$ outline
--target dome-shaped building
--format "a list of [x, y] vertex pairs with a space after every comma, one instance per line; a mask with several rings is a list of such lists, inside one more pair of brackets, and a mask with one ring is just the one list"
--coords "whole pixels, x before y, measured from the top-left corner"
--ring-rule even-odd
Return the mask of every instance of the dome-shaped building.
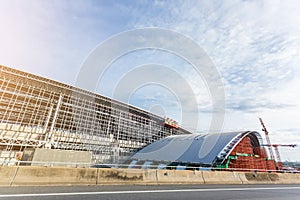
[[158, 166], [158, 168], [167, 168], [171, 166], [178, 168], [195, 167], [213, 167], [224, 168], [247, 169], [270, 170], [274, 170], [276, 169], [274, 161], [267, 159], [267, 154], [264, 147], [261, 147], [262, 140], [260, 134], [254, 131], [245, 131], [243, 132], [235, 132], [206, 134], [194, 134], [170, 136], [157, 141], [145, 147], [132, 156], [129, 162], [131, 167], [136, 166], [142, 166], [142, 168], [148, 168], [152, 166]]

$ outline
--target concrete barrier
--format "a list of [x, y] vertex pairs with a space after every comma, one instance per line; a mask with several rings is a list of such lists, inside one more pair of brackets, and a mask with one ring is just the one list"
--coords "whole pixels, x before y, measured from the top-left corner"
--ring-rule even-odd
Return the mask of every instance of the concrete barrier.
[[158, 183], [157, 174], [157, 170], [145, 170], [143, 174], [143, 182], [147, 184], [156, 184]]
[[267, 184], [276, 183], [277, 180], [278, 182], [278, 174], [272, 174], [265, 172], [267, 173], [262, 172], [258, 173], [252, 172], [247, 172], [245, 173], [239, 173], [239, 175], [244, 184]]
[[278, 181], [276, 181], [276, 183], [283, 184], [289, 184], [291, 183], [296, 184], [300, 184], [300, 174], [285, 173], [283, 174], [277, 174], [278, 176]]
[[15, 177], [18, 170], [18, 167], [14, 166], [9, 166], [7, 167], [0, 167], [0, 186], [10, 186], [12, 183]]
[[236, 172], [236, 174], [238, 174], [243, 184], [299, 184], [300, 182], [300, 174], [284, 173], [266, 173], [258, 172], [260, 173], [250, 172], [246, 172], [248, 173], [242, 172]]
[[27, 185], [95, 185], [97, 181], [97, 169], [75, 168], [51, 167], [34, 167], [20, 166], [17, 173], [12, 185], [16, 186]]
[[156, 170], [149, 170], [129, 169], [98, 169], [98, 175], [97, 184], [155, 184], [157, 183], [156, 176]]
[[204, 184], [204, 180], [203, 179], [202, 174], [200, 171], [174, 170], [157, 170], [157, 183], [160, 184]]
[[6, 166], [4, 167], [0, 167], [0, 186], [15, 186], [38, 185], [87, 185], [106, 184], [110, 185], [121, 184], [190, 184], [300, 184], [300, 174], [282, 173], [270, 173], [240, 172], [203, 171], [173, 170], [158, 170], [122, 169], [113, 169], [79, 168], [54, 167], [26, 166], [12, 167], [14, 166]]
[[240, 179], [242, 184], [250, 184], [246, 177], [244, 172], [235, 172], [235, 173]]
[[202, 171], [202, 174], [205, 184], [242, 184], [242, 182], [238, 174], [234, 172], [230, 172], [212, 171]]
[[[91, 163], [91, 152], [85, 151], [64, 150], [58, 149], [43, 149], [35, 148], [32, 157], [27, 157], [27, 162], [28, 161], [32, 161], [32, 166], [43, 166], [48, 163], [52, 166], [63, 167], [74, 167], [74, 164], [71, 163], [77, 163], [76, 166], [79, 167], [84, 167], [86, 163]], [[26, 161], [26, 160], [22, 159], [22, 161]], [[64, 163], [67, 161], [69, 163]], [[28, 159], [32, 159], [33, 160], [28, 160]]]

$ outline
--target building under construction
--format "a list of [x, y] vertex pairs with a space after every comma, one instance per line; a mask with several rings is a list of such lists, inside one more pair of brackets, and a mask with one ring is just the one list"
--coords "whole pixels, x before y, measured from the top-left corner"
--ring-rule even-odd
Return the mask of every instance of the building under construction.
[[147, 166], [173, 166], [212, 167], [230, 169], [278, 170], [282, 168], [279, 158], [276, 164], [272, 149], [272, 145], [269, 140], [268, 133], [261, 120], [268, 142], [268, 154], [263, 144], [260, 134], [252, 131], [211, 134], [192, 134], [178, 125], [174, 120], [162, 117], [118, 101], [62, 83], [0, 65], [0, 164], [15, 164], [19, 161], [34, 161], [33, 154], [44, 151], [37, 160], [46, 162], [50, 160], [50, 156], [59, 152], [64, 152], [65, 156], [60, 158], [59, 162], [78, 161], [70, 158], [75, 154], [79, 157], [90, 157], [84, 162], [107, 163], [119, 163], [125, 161], [131, 166], [137, 165], [147, 168]]
[[104, 162], [115, 163], [129, 156], [138, 149], [155, 141], [170, 135], [189, 134], [189, 132], [161, 117], [137, 108], [111, 99], [103, 96], [45, 78], [28, 73], [3, 66], [0, 66], [0, 163], [11, 162], [22, 158], [22, 153], [29, 149], [53, 149], [87, 151], [92, 152], [92, 158], [98, 162]]
[[251, 170], [257, 170], [262, 171], [271, 170], [278, 170], [276, 161], [269, 158], [265, 148], [261, 146], [262, 142], [262, 139], [259, 133], [254, 131], [246, 131], [244, 132], [234, 132], [211, 134], [198, 134], [186, 135], [170, 136], [155, 142], [142, 149], [133, 156], [128, 162], [129, 166], [139, 166], [142, 168], [153, 168], [188, 169], [188, 168], [192, 169], [204, 167], [212, 167], [218, 169]]

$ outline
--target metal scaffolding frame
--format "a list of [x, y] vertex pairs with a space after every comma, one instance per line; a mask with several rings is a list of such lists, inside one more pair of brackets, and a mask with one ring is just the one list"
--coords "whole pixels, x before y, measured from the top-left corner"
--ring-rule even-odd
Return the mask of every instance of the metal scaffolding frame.
[[[176, 129], [163, 125], [164, 118], [132, 106], [119, 102], [106, 97], [55, 81], [0, 65], [0, 151], [5, 152], [22, 151], [27, 148], [47, 148], [71, 150], [91, 151], [95, 160], [102, 162], [106, 162], [115, 163], [126, 158], [139, 148], [167, 136], [174, 134], [185, 134], [190, 133], [182, 128]], [[5, 157], [9, 158], [13, 157], [9, 152]]]

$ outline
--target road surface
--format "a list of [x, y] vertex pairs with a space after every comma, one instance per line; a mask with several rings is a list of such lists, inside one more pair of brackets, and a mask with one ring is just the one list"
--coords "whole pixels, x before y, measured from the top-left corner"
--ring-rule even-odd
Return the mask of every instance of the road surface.
[[230, 199], [255, 200], [259, 199], [264, 200], [268, 199], [277, 200], [300, 200], [300, 185], [176, 185], [142, 186], [122, 185], [124, 186], [66, 186], [44, 187], [41, 186], [37, 187], [0, 187], [0, 199], [11, 200], [19, 199], [26, 200], [61, 200], [59, 199], [68, 200], [94, 200], [98, 199], [105, 200], [124, 200], [128, 199], [133, 200], [139, 200], [143, 199], [148, 200], [164, 200], [162, 199], [183, 200], [202, 199], [217, 200]]

